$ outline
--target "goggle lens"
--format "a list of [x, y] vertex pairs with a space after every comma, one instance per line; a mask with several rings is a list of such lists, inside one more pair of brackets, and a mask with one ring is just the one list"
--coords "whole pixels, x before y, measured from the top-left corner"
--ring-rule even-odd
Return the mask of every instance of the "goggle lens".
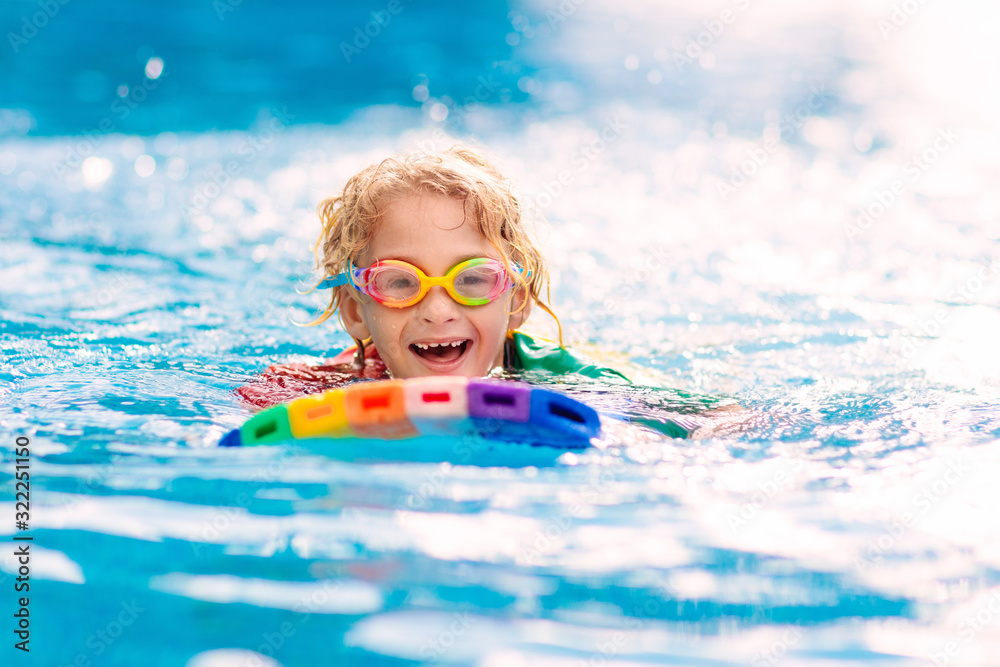
[[376, 267], [369, 272], [369, 280], [367, 287], [371, 295], [380, 301], [399, 302], [409, 300], [419, 293], [421, 285], [419, 278], [415, 273], [401, 267], [393, 266]]
[[355, 285], [360, 289], [384, 305], [396, 307], [406, 307], [417, 303], [434, 284], [443, 286], [455, 300], [464, 305], [481, 305], [491, 302], [510, 286], [503, 264], [492, 258], [476, 258], [456, 265], [446, 276], [438, 278], [427, 277], [415, 267], [397, 260], [380, 261], [368, 268], [355, 270]]
[[467, 268], [457, 274], [454, 280], [454, 288], [457, 293], [468, 299], [480, 299], [489, 298], [492, 293], [500, 288], [505, 276], [502, 266], [482, 265]]

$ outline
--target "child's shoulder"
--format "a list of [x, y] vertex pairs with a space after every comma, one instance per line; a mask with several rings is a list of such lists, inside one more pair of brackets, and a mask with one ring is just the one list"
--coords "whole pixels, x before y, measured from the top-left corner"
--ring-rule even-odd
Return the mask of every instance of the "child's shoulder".
[[319, 365], [299, 363], [274, 364], [234, 391], [240, 398], [254, 408], [263, 409], [309, 394], [320, 393], [360, 379], [382, 379], [388, 377], [387, 368], [373, 346], [366, 349], [365, 369], [361, 373], [354, 364], [354, 349], [350, 348]]

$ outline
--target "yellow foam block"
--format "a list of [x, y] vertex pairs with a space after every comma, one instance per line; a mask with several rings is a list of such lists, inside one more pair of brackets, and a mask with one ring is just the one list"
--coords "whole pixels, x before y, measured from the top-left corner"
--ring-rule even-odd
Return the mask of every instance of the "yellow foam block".
[[341, 437], [355, 434], [349, 423], [345, 398], [345, 390], [336, 389], [319, 395], [302, 397], [288, 404], [288, 415], [292, 433], [296, 438]]

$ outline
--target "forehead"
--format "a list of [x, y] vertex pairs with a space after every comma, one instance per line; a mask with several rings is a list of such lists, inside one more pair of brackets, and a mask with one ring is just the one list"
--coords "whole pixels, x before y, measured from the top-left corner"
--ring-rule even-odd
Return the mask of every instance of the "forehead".
[[376, 226], [365, 260], [367, 264], [376, 260], [397, 259], [410, 262], [426, 271], [442, 273], [459, 261], [470, 256], [482, 256], [499, 258], [499, 254], [479, 231], [477, 221], [472, 217], [471, 207], [462, 201], [435, 194], [416, 193], [395, 198], [385, 207]]

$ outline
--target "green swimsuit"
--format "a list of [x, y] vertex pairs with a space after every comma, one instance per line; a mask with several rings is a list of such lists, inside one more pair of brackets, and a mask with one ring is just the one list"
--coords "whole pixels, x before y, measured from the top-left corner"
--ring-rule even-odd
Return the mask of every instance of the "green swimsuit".
[[514, 371], [545, 371], [558, 375], [573, 374], [596, 379], [612, 379], [630, 382], [625, 375], [612, 369], [595, 365], [581, 360], [565, 349], [553, 342], [538, 340], [520, 332], [514, 332], [506, 341], [504, 352], [504, 368]]
[[664, 387], [635, 385], [627, 376], [616, 370], [594, 364], [579, 358], [553, 342], [536, 339], [519, 332], [515, 332], [507, 340], [504, 350], [504, 369], [512, 373], [541, 371], [559, 376], [574, 375], [584, 378], [610, 381], [620, 388], [607, 394], [620, 394], [628, 403], [628, 420], [633, 423], [642, 424], [671, 437], [686, 438], [704, 423], [696, 419], [698, 415], [727, 402], [720, 398]]

